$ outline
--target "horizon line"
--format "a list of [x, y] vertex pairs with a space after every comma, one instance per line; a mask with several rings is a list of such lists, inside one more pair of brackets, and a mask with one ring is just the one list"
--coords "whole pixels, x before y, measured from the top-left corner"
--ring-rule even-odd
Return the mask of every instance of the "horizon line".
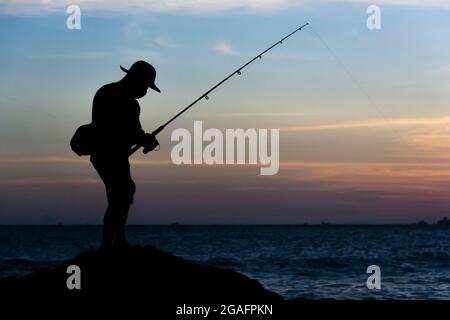
[[[420, 223], [424, 222], [429, 225], [438, 225], [437, 221], [435, 222], [429, 222], [425, 220], [420, 220], [415, 222], [393, 223], [334, 223], [330, 222], [310, 223], [307, 222], [303, 223], [162, 223], [128, 224], [127, 227], [135, 227], [158, 226], [182, 227], [184, 226], [193, 227], [202, 226], [200, 227], [217, 226], [231, 227], [236, 226], [406, 226], [417, 225]], [[0, 224], [0, 228], [3, 227], [103, 227], [103, 224], [76, 223], [54, 223], [52, 224]]]

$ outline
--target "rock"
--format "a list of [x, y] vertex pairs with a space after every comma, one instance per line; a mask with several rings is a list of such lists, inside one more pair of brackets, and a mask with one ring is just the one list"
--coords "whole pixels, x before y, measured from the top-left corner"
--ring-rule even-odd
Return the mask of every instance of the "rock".
[[[275, 304], [284, 300], [281, 296], [265, 289], [260, 283], [232, 270], [200, 265], [195, 262], [184, 259], [150, 246], [141, 247], [137, 246], [132, 246], [126, 249], [111, 251], [104, 251], [98, 250], [85, 252], [72, 259], [65, 262], [59, 267], [53, 270], [33, 273], [22, 278], [12, 277], [0, 280], [0, 293], [9, 295], [24, 294], [42, 298], [47, 296], [68, 299], [76, 297], [95, 299], [99, 297], [112, 297], [116, 301], [146, 301], [148, 305], [156, 307], [169, 304], [173, 306], [183, 305], [228, 304]], [[79, 266], [81, 273], [81, 290], [68, 290], [66, 283], [69, 276], [66, 269], [71, 265]]]

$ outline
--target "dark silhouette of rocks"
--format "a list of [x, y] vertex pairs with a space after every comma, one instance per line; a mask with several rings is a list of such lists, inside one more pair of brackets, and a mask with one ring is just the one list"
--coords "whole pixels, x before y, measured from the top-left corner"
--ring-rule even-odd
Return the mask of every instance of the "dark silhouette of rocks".
[[[93, 298], [104, 297], [113, 297], [120, 300], [127, 301], [145, 300], [150, 305], [156, 306], [165, 304], [178, 305], [188, 304], [265, 303], [275, 303], [282, 302], [283, 298], [277, 294], [267, 290], [258, 282], [232, 270], [200, 265], [195, 262], [180, 258], [151, 246], [130, 246], [125, 249], [104, 251], [98, 250], [85, 252], [70, 260], [66, 261], [56, 269], [33, 273], [22, 278], [11, 277], [0, 280], [0, 293], [5, 294], [25, 294], [42, 298], [48, 295], [60, 298], [85, 297]], [[81, 273], [81, 289], [68, 290], [66, 283], [67, 279], [70, 275], [66, 273], [69, 265], [76, 265], [80, 267]]]

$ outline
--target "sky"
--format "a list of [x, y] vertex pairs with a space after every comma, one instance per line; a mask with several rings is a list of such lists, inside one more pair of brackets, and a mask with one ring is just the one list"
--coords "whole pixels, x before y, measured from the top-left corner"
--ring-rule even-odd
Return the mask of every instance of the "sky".
[[[412, 223], [422, 220], [433, 222], [450, 213], [450, 114], [448, 103], [450, 99], [450, 1], [389, 0], [377, 1], [336, 0], [332, 1], [248, 0], [215, 1], [211, 0], [100, 1], [0, 0], [0, 224], [101, 224], [106, 203], [104, 189], [88, 159], [76, 156], [70, 149], [69, 140], [77, 127], [90, 121], [92, 97], [102, 85], [119, 80], [123, 75], [118, 65], [129, 67], [134, 61], [145, 60], [153, 64], [158, 71], [156, 82], [162, 94], [150, 93], [140, 100], [142, 125], [148, 132], [153, 130], [254, 55], [307, 21], [310, 25], [246, 69], [240, 77], [233, 78], [169, 127], [158, 138], [161, 144], [161, 151], [131, 157], [132, 173], [138, 188], [129, 221], [133, 224], [161, 224], [177, 222], [189, 224], [256, 224], [321, 223]], [[178, 128], [193, 129], [194, 120], [202, 120], [205, 128], [280, 129], [280, 171], [274, 176], [261, 176], [256, 165], [173, 165], [169, 154], [175, 143], [170, 140], [171, 132]], [[68, 30], [66, 9], [71, 3], [81, 7], [81, 30]], [[381, 30], [368, 30], [366, 8], [373, 3], [381, 8]]]

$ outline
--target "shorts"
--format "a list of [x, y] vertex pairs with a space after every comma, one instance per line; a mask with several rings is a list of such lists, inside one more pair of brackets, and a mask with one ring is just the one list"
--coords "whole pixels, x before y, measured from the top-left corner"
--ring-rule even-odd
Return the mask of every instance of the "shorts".
[[133, 203], [134, 196], [136, 188], [134, 181], [132, 180], [128, 158], [107, 160], [107, 159], [98, 160], [90, 158], [92, 163], [105, 185], [108, 204], [119, 205], [129, 205]]

